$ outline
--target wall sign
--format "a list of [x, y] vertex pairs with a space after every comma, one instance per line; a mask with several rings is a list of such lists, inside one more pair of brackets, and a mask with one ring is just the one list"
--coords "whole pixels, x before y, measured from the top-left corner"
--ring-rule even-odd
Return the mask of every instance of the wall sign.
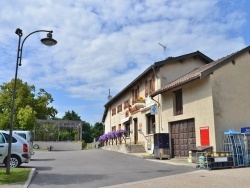
[[209, 127], [207, 126], [203, 126], [205, 127], [200, 127], [200, 138], [201, 146], [210, 146], [209, 131]]
[[241, 129], [241, 133], [250, 133], [250, 127], [242, 127]]
[[156, 115], [158, 111], [158, 107], [155, 105], [154, 105], [150, 107], [150, 114], [152, 115]]
[[151, 137], [149, 136], [147, 140], [147, 149], [150, 150], [151, 150]]

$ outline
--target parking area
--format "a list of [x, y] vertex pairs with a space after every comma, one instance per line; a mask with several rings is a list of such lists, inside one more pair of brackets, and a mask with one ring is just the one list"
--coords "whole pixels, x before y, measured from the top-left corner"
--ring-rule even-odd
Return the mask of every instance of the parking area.
[[[92, 150], [72, 151], [51, 151], [43, 150], [37, 151], [30, 162], [21, 166], [23, 168], [36, 168], [36, 173], [34, 178], [28, 188], [37, 188], [42, 186], [50, 188], [59, 187], [82, 187], [95, 188], [99, 187], [114, 188], [118, 188], [122, 187], [127, 188], [151, 188], [155, 187], [159, 188], [174, 187], [183, 187], [188, 188], [199, 187], [203, 188], [210, 187], [216, 188], [241, 187], [249, 187], [250, 183], [250, 167], [240, 168], [235, 168], [216, 170], [196, 169], [194, 166], [179, 160], [182, 164], [178, 165], [178, 161], [174, 159], [170, 160], [165, 160], [145, 159], [141, 158], [139, 154], [125, 154], [99, 149]], [[14, 187], [22, 187], [22, 185], [18, 185]]]
[[22, 167], [36, 168], [37, 173], [31, 183], [29, 187], [34, 188], [43, 186], [50, 187], [87, 187], [89, 188], [111, 186], [131, 182], [139, 181], [168, 176], [194, 171], [197, 169], [184, 166], [178, 166], [167, 164], [158, 163], [151, 161], [145, 160], [139, 157], [100, 149], [96, 149], [94, 150], [70, 151], [36, 151], [36, 152], [29, 164], [23, 164]]

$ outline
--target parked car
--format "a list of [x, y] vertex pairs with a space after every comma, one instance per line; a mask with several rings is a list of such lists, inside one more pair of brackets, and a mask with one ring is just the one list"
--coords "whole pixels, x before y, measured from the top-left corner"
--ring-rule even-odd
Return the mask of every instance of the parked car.
[[[29, 143], [23, 138], [16, 134], [12, 134], [12, 146], [11, 150], [10, 167], [13, 168], [19, 167], [22, 163], [28, 163], [30, 160], [31, 156], [29, 148], [30, 148]], [[6, 167], [7, 163], [8, 150], [9, 136], [9, 131], [4, 131], [0, 130], [0, 164], [4, 164]]]
[[13, 133], [17, 134], [22, 137], [27, 141], [28, 141], [28, 142], [30, 146], [29, 150], [30, 149], [31, 156], [32, 155], [34, 154], [33, 147], [33, 136], [31, 132], [32, 131], [17, 130], [13, 130]]

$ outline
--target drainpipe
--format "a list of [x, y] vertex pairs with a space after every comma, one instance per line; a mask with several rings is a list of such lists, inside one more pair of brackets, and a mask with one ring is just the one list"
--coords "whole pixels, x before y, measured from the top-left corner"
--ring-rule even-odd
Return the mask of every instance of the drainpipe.
[[[161, 124], [162, 126], [161, 117], [160, 111], [159, 109], [158, 111], [158, 115], [159, 129], [159, 134], [161, 132], [162, 128], [162, 127]], [[159, 77], [156, 75], [155, 69], [154, 65], [151, 65], [151, 67], [153, 71], [156, 82], [156, 86], [157, 86], [156, 88], [158, 88], [158, 82]], [[160, 110], [160, 108], [161, 106], [159, 102], [159, 95], [157, 95], [157, 101], [151, 97], [151, 99], [157, 103]]]
[[111, 131], [111, 104], [109, 108], [110, 114], [110, 133]]

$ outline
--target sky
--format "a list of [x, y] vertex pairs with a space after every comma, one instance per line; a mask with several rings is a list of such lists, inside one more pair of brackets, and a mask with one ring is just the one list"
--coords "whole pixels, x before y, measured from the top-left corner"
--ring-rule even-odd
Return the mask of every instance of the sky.
[[[51, 105], [58, 111], [57, 117], [62, 118], [67, 111], [75, 111], [83, 120], [93, 125], [97, 122], [101, 122], [104, 111], [104, 105], [108, 102], [109, 88], [111, 96], [114, 96], [131, 82], [148, 67], [154, 63], [165, 59], [170, 56], [174, 57], [193, 52], [198, 50], [215, 60], [250, 45], [250, 1], [246, 0], [34, 0], [1, 0], [0, 5], [0, 85], [9, 82], [14, 78], [17, 54], [18, 36], [14, 33], [17, 28], [22, 29], [23, 33], [22, 40], [33, 31], [40, 30], [53, 30], [53, 38], [59, 43], [52, 47], [45, 46], [39, 41], [48, 35], [44, 32], [32, 34], [25, 41], [23, 46], [22, 65], [18, 69], [18, 77], [30, 85], [34, 85], [37, 91], [42, 88], [52, 95], [54, 100]], [[162, 47], [166, 45], [166, 50]]]

